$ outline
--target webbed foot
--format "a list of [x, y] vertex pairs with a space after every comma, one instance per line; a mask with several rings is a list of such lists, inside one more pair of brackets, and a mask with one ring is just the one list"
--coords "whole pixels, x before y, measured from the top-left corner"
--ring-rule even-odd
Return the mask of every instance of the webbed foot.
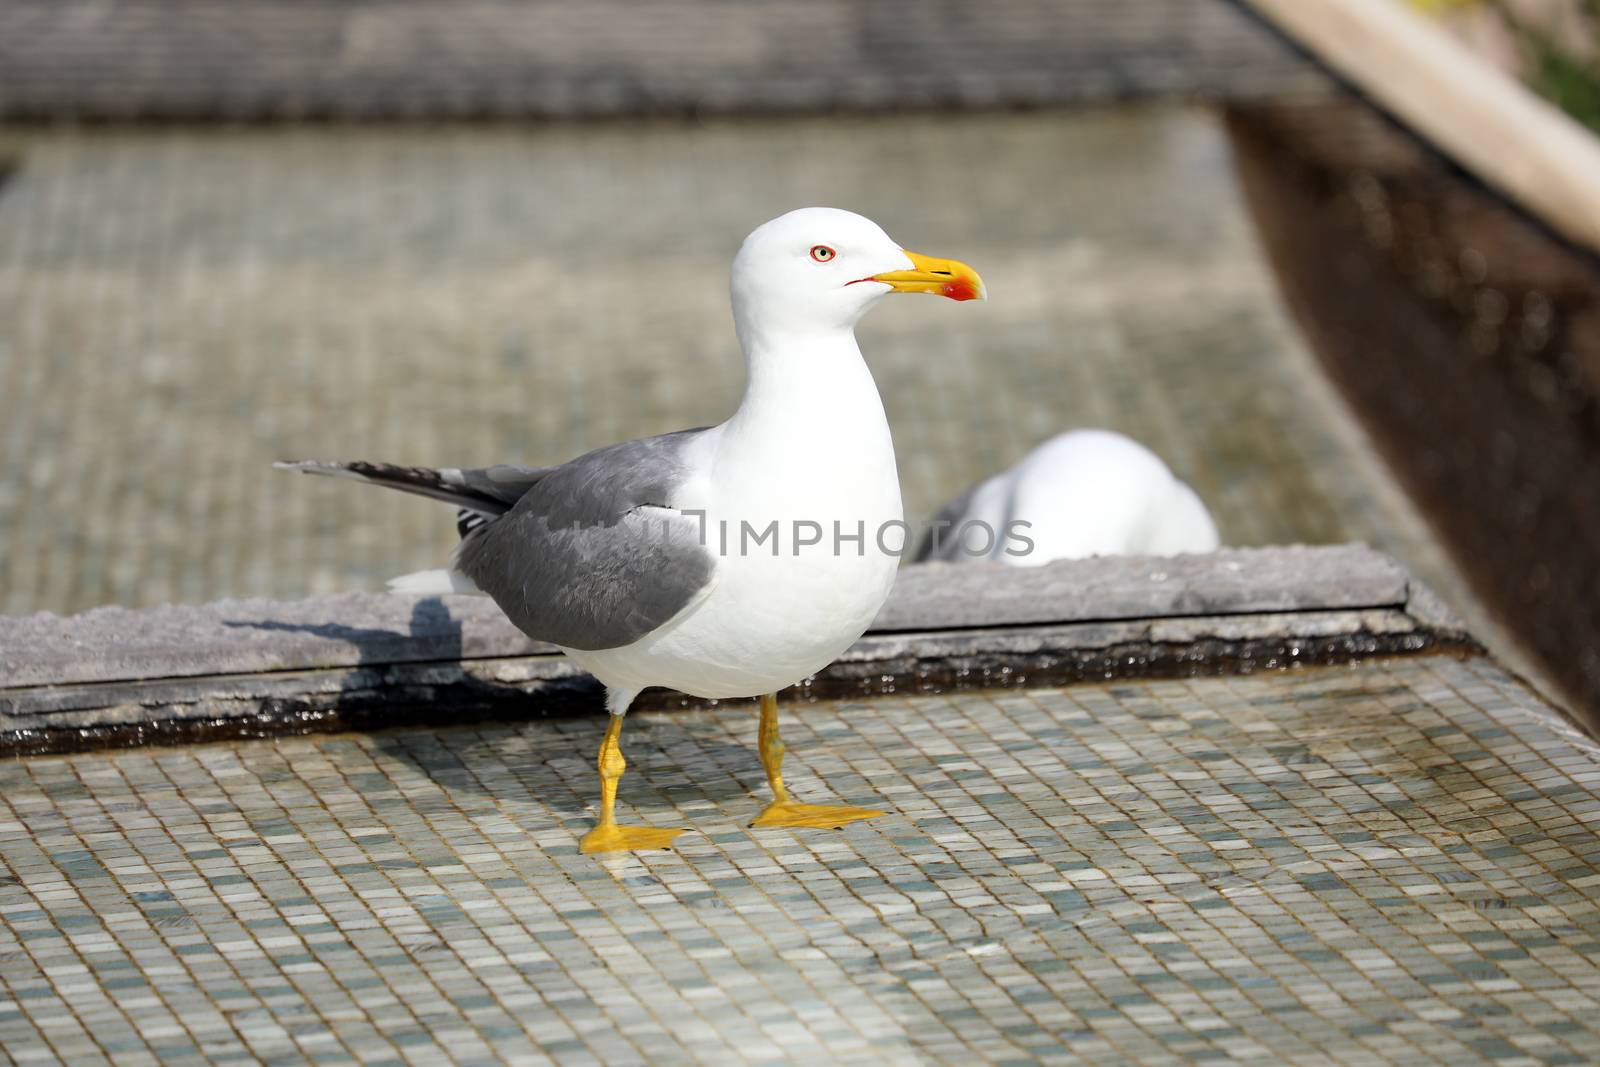
[[667, 849], [671, 847], [674, 840], [686, 828], [663, 828], [610, 825], [597, 826], [584, 835], [580, 843], [581, 851], [586, 854], [607, 852]]
[[785, 800], [772, 802], [751, 825], [760, 828], [784, 827], [799, 828], [837, 829], [854, 822], [882, 816], [884, 812], [876, 810], [843, 805], [814, 805]]

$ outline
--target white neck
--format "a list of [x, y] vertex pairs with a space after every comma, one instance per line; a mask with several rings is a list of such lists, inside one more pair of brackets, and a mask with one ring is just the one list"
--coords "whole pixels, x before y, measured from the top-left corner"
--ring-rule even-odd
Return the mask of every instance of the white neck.
[[866, 418], [869, 423], [886, 423], [879, 394], [851, 330], [843, 330], [770, 343], [761, 338], [746, 353], [747, 384], [745, 394], [736, 413], [729, 421], [729, 429], [738, 433], [791, 433], [801, 424], [811, 427], [810, 437], [823, 427], [834, 427], [842, 417]]
[[899, 493], [892, 439], [878, 391], [851, 331], [847, 329], [747, 350], [748, 379], [745, 395], [737, 411], [722, 427], [717, 467], [729, 485], [737, 483], [744, 499], [784, 500], [798, 507], [816, 508], [820, 497], [875, 501], [882, 505], [873, 511], [899, 518]]

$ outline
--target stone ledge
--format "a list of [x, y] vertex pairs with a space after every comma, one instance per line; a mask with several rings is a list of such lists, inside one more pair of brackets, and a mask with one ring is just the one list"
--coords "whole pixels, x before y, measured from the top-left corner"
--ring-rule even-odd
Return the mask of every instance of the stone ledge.
[[[556, 647], [526, 638], [487, 598], [470, 596], [412, 597], [375, 593], [348, 593], [290, 602], [241, 600], [139, 609], [104, 607], [66, 618], [47, 613], [0, 618], [0, 693], [10, 688], [423, 661], [554, 654]], [[972, 564], [925, 564], [905, 568], [871, 631], [893, 632], [1133, 619], [1405, 606], [1413, 583], [1392, 558], [1360, 545], [1231, 549], [1205, 555], [1166, 558], [1108, 557], [1024, 569]]]
[[[484, 598], [347, 594], [295, 602], [239, 601], [138, 610], [104, 608], [68, 618], [42, 614], [0, 620], [0, 752], [26, 753], [94, 747], [571, 713], [599, 707], [597, 684], [552, 647], [521, 635]], [[872, 630], [833, 665], [790, 693], [798, 699], [1232, 672], [1442, 650], [1482, 652], [1456, 619], [1389, 557], [1358, 545], [1227, 550], [1204, 556], [1067, 561], [1036, 569], [944, 564], [908, 567]], [[652, 690], [641, 707], [699, 703], [677, 694]]]

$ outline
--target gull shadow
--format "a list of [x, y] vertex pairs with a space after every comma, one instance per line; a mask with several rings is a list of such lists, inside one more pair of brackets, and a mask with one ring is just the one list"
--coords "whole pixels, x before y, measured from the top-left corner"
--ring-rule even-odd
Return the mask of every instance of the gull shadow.
[[[222, 620], [225, 627], [303, 633], [348, 643], [358, 652], [357, 665], [388, 665], [406, 662], [460, 659], [464, 648], [462, 627], [440, 597], [428, 597], [415, 602], [406, 631], [352, 626], [336, 623], [292, 623], [273, 620]], [[424, 646], [426, 655], [415, 655], [419, 642]]]
[[322, 717], [324, 729], [372, 730], [395, 727], [444, 726], [491, 720], [516, 721], [545, 716], [586, 714], [604, 707], [604, 692], [598, 681], [587, 675], [556, 676], [534, 686], [538, 693], [530, 693], [526, 682], [501, 681], [464, 667], [464, 628], [442, 598], [430, 597], [416, 601], [404, 630], [342, 624], [233, 619], [223, 621], [225, 626], [305, 634], [346, 644], [355, 651], [355, 662], [323, 663], [328, 670], [355, 670], [338, 693], [310, 694], [302, 701], [282, 700], [263, 708], [264, 715]]

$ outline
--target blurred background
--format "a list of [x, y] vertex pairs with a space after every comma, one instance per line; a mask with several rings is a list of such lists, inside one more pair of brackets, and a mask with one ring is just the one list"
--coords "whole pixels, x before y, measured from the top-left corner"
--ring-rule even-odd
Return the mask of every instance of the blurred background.
[[[726, 307], [728, 261], [750, 228], [792, 207], [823, 203], [869, 214], [906, 246], [971, 262], [990, 284], [987, 306], [887, 302], [860, 330], [895, 431], [910, 521], [1059, 431], [1088, 425], [1122, 430], [1155, 450], [1209, 505], [1227, 545], [1364, 540], [1396, 554], [1526, 671], [1548, 671], [1531, 623], [1505, 595], [1404, 456], [1428, 451], [1381, 431], [1366, 399], [1306, 340], [1280, 284], [1284, 246], [1270, 260], [1240, 176], [1240, 139], [1253, 146], [1258, 188], [1285, 140], [1255, 136], [1290, 115], [1297, 130], [1342, 115], [1372, 139], [1397, 138], [1428, 180], [1455, 181], [1450, 166], [1371, 113], [1245, 7], [1223, 0], [874, 0], [648, 0], [414, 0], [4, 0], [0, 23], [0, 611], [11, 613], [379, 588], [387, 576], [441, 564], [456, 540], [450, 509], [399, 495], [273, 473], [274, 458], [363, 458], [435, 465], [557, 462], [611, 441], [721, 420], [741, 392], [741, 366]], [[1593, 0], [1422, 4], [1442, 26], [1583, 119], [1598, 118]], [[1335, 199], [1396, 157], [1321, 157]], [[1591, 530], [1556, 580], [1592, 589]], [[1389, 383], [1422, 426], [1432, 378]]]

